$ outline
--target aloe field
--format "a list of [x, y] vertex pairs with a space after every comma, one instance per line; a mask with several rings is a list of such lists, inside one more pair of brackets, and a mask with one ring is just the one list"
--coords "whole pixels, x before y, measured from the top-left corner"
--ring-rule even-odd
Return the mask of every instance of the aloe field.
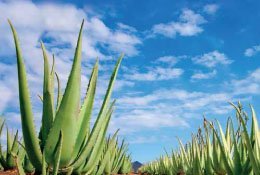
[[88, 1], [56, 0], [52, 1], [34, 0], [9, 1], [0, 0], [0, 174], [7, 175], [260, 175], [260, 132], [259, 128], [260, 78], [260, 62], [258, 58], [260, 54], [259, 11], [260, 1], [189, 1], [165, 0], [141, 1], [135, 0], [114, 1]]
[[[201, 127], [192, 137], [191, 141], [184, 145], [179, 138], [179, 149], [171, 152], [141, 167], [140, 171], [150, 174], [195, 174], [199, 175], [206, 174], [217, 174], [221, 175], [228, 174], [238, 175], [251, 174], [259, 174], [260, 166], [260, 160], [259, 155], [260, 151], [259, 142], [259, 128], [256, 113], [251, 105], [251, 115], [249, 116], [243, 109], [241, 104], [239, 102], [238, 107], [232, 104], [236, 112], [236, 117], [235, 122], [237, 127], [235, 128], [233, 124], [233, 120], [229, 118], [224, 130], [217, 120], [212, 122], [205, 120], [204, 118], [203, 129]], [[247, 127], [248, 121], [251, 121], [251, 128]]]

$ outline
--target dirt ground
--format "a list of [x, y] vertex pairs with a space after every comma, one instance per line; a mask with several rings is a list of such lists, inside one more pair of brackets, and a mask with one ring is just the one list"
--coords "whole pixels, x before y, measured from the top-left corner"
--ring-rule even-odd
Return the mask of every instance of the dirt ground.
[[[17, 170], [10, 170], [6, 171], [0, 171], [0, 175], [18, 175], [18, 174]], [[139, 174], [131, 173], [128, 175], [137, 175]]]
[[18, 173], [16, 169], [15, 170], [1, 171], [0, 170], [0, 175], [18, 175]]

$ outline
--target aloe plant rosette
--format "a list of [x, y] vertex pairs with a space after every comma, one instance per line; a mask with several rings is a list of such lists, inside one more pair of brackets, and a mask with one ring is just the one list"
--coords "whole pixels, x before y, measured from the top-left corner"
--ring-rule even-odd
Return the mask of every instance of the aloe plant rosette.
[[[101, 155], [99, 153], [103, 148], [108, 124], [110, 120], [112, 108], [110, 101], [113, 87], [122, 58], [122, 55], [117, 62], [113, 72], [99, 113], [92, 129], [90, 129], [90, 120], [94, 101], [98, 72], [98, 63], [97, 61], [92, 71], [87, 90], [87, 92], [82, 104], [80, 106], [81, 64], [82, 34], [84, 21], [83, 20], [79, 34], [72, 67], [65, 90], [63, 95], [61, 94], [59, 77], [55, 72], [54, 62], [50, 70], [47, 53], [43, 43], [41, 43], [44, 61], [44, 73], [42, 103], [43, 104], [42, 115], [42, 123], [40, 132], [38, 138], [33, 121], [33, 117], [32, 106], [30, 100], [30, 95], [26, 75], [26, 71], [18, 38], [16, 31], [10, 21], [9, 21], [13, 34], [17, 58], [19, 96], [22, 127], [24, 142], [26, 151], [29, 158], [36, 170], [45, 174], [46, 169], [51, 170], [55, 174], [59, 171], [70, 171], [80, 169], [84, 164], [84, 172], [89, 173], [95, 169]], [[57, 101], [54, 101], [54, 82], [56, 76], [58, 87]]]

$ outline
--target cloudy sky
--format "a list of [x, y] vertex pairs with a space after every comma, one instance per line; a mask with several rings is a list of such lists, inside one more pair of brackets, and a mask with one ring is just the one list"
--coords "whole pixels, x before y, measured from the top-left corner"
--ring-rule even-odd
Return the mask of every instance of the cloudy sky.
[[20, 122], [18, 98], [16, 61], [13, 39], [7, 21], [7, 17], [11, 20], [18, 31], [26, 64], [35, 119], [35, 125], [39, 128], [41, 117], [41, 103], [37, 96], [42, 93], [43, 60], [39, 44], [41, 40], [45, 43], [49, 54], [55, 54], [57, 73], [61, 76], [63, 89], [70, 69], [77, 37], [81, 21], [85, 19], [83, 46], [82, 96], [84, 95], [87, 85], [90, 72], [96, 58], [100, 58], [100, 70], [97, 95], [95, 105], [95, 113], [98, 111], [114, 64], [121, 52], [125, 54], [116, 84], [113, 97], [117, 99], [116, 108], [109, 130], [111, 133], [120, 127], [120, 137], [125, 138], [130, 144], [129, 148], [134, 160], [146, 162], [155, 158], [164, 153], [164, 149], [169, 150], [177, 146], [176, 136], [180, 137], [184, 142], [190, 138], [191, 132], [195, 132], [202, 123], [203, 115], [212, 120], [217, 119], [223, 124], [233, 113], [228, 101], [235, 102], [241, 100], [245, 106], [252, 103], [259, 114], [260, 92], [260, 13], [259, 8], [260, 2], [256, 0], [236, 1], [207, 1], [139, 0], [104, 1], [99, 0], [91, 1], [4, 1], [0, 1], [0, 113], [4, 115], [10, 127], [15, 128], [20, 128]]

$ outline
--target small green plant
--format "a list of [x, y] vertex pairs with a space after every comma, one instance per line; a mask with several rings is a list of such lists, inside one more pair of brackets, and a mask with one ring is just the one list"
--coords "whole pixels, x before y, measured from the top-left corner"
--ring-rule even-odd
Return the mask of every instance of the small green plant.
[[18, 131], [17, 130], [15, 134], [10, 133], [10, 131], [7, 126], [6, 129], [6, 148], [4, 151], [3, 147], [2, 138], [2, 134], [4, 127], [5, 123], [3, 119], [1, 119], [0, 122], [0, 134], [1, 138], [0, 145], [0, 163], [3, 168], [4, 171], [8, 170], [12, 170], [16, 169], [18, 165], [17, 166], [18, 161], [22, 170], [23, 171], [27, 173], [32, 173], [34, 172], [34, 168], [29, 160], [25, 150], [19, 141], [18, 135]]
[[[123, 174], [130, 173], [131, 171], [131, 166], [130, 156], [127, 154], [128, 148], [123, 139], [121, 145], [119, 145], [118, 138], [116, 141], [115, 137], [116, 139], [115, 134], [112, 138], [108, 138], [106, 141], [106, 146], [105, 146], [101, 157], [102, 157], [101, 161], [100, 162], [100, 167], [99, 165], [95, 174], [98, 175], [102, 175], [103, 173], [108, 174]], [[127, 167], [128, 163], [127, 160], [129, 160], [130, 162], [130, 167], [128, 170]]]
[[120, 174], [127, 174], [132, 171], [132, 165], [131, 160], [132, 160], [130, 156], [131, 155], [123, 155], [122, 160], [122, 162], [118, 172]]
[[[10, 170], [15, 168], [16, 166], [15, 160], [12, 154], [18, 155], [19, 150], [18, 137], [18, 131], [14, 134], [16, 135], [11, 134], [8, 128], [6, 128], [6, 145], [6, 150], [3, 150], [2, 144], [1, 142], [0, 149], [0, 160], [1, 166], [2, 166], [4, 170]], [[5, 124], [4, 120], [1, 120], [0, 129], [0, 136], [2, 136], [2, 132]], [[2, 143], [2, 138], [1, 137], [1, 141]], [[23, 155], [24, 157], [24, 154]]]

